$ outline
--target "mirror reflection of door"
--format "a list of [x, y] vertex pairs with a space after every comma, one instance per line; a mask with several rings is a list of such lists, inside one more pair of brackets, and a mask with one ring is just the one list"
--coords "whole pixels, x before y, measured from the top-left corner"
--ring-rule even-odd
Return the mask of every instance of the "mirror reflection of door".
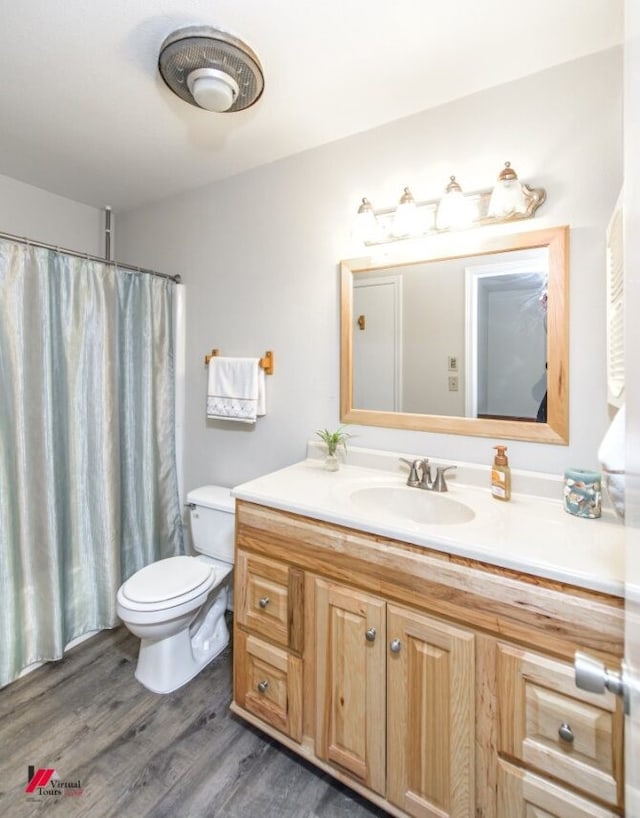
[[466, 268], [467, 332], [467, 371], [466, 416], [473, 417], [545, 422], [547, 381], [546, 368], [547, 345], [546, 324], [547, 249], [536, 249], [514, 262], [474, 265]]
[[353, 283], [353, 372], [358, 374], [353, 380], [353, 407], [379, 411], [398, 411], [400, 407], [401, 381], [401, 293], [402, 283], [399, 276], [382, 276]]

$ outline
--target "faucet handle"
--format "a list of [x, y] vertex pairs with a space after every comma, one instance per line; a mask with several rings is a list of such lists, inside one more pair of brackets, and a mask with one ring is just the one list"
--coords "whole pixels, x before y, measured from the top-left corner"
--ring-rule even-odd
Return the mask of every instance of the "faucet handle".
[[410, 469], [409, 475], [407, 481], [407, 485], [414, 487], [420, 483], [417, 470], [421, 460], [409, 460], [405, 458], [401, 457], [399, 460], [408, 465], [409, 465]]
[[433, 482], [432, 490], [438, 492], [447, 492], [448, 488], [444, 476], [445, 472], [457, 468], [453, 464], [448, 466], [436, 466], [436, 476]]

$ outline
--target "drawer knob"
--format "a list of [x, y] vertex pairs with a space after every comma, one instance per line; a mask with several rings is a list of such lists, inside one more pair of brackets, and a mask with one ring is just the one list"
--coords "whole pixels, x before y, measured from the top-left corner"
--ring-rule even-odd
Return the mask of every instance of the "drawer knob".
[[267, 597], [264, 597], [260, 598], [259, 603], [260, 608], [264, 609], [269, 605], [270, 601], [271, 600]]
[[365, 634], [366, 640], [370, 642], [374, 642], [376, 638], [377, 632], [375, 628], [372, 627], [367, 630]]
[[395, 653], [399, 653], [401, 651], [401, 647], [402, 645], [400, 639], [396, 638], [390, 642], [390, 648], [391, 652]]
[[257, 688], [260, 693], [265, 693], [269, 687], [269, 683], [266, 679], [261, 681], [257, 684]]
[[558, 733], [561, 739], [566, 742], [571, 743], [574, 741], [574, 735], [572, 729], [568, 723], [562, 723], [558, 729]]

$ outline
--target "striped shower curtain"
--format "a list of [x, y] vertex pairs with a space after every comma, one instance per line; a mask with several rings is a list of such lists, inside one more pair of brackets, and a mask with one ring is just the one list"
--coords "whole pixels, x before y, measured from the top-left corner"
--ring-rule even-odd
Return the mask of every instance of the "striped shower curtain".
[[85, 633], [116, 625], [116, 591], [123, 580], [151, 561], [183, 552], [181, 513], [178, 495], [175, 447], [172, 303], [176, 284], [170, 280], [28, 244], [0, 239], [0, 685], [6, 684], [32, 663], [60, 658], [67, 643]]

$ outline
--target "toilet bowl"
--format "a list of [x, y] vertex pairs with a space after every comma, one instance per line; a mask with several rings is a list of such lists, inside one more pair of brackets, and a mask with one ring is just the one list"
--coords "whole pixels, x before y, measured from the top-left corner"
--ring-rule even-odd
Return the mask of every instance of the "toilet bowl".
[[234, 550], [234, 502], [229, 489], [217, 486], [206, 486], [190, 492], [187, 497], [194, 548], [199, 555], [170, 557], [147, 565], [123, 583], [117, 594], [117, 613], [130, 632], [139, 637], [141, 641], [135, 676], [146, 687], [156, 693], [169, 693], [187, 683], [225, 648], [230, 639], [225, 617], [228, 601], [228, 588], [233, 566]]

